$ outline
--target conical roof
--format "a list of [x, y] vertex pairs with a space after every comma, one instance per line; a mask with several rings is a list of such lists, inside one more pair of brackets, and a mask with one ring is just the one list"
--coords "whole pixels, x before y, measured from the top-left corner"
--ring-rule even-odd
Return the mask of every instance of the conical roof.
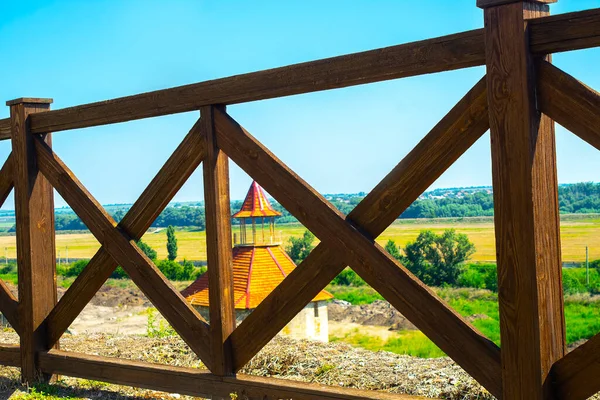
[[[268, 245], [270, 246], [238, 247], [233, 248], [234, 305], [236, 309], [254, 309], [268, 296], [287, 275], [293, 271], [296, 265], [281, 247], [277, 245]], [[181, 293], [190, 304], [197, 306], [208, 306], [209, 302], [208, 275], [206, 272]], [[312, 301], [328, 300], [334, 298], [331, 294], [322, 290]]]
[[238, 212], [233, 215], [234, 218], [268, 217], [280, 216], [282, 214], [273, 209], [261, 186], [254, 180], [251, 185], [241, 208]]

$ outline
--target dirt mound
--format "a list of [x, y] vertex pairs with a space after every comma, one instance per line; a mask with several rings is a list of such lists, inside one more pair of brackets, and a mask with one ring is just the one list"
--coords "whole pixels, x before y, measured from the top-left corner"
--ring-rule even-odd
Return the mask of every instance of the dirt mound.
[[417, 328], [386, 301], [379, 300], [370, 304], [362, 305], [353, 305], [344, 301], [334, 300], [328, 306], [328, 312], [329, 320], [340, 322], [355, 323], [362, 325], [381, 326], [389, 326], [391, 330], [413, 330]]
[[107, 286], [105, 285], [98, 291], [92, 300], [91, 304], [105, 307], [136, 306], [150, 306], [150, 303], [138, 287], [123, 288], [112, 286]]

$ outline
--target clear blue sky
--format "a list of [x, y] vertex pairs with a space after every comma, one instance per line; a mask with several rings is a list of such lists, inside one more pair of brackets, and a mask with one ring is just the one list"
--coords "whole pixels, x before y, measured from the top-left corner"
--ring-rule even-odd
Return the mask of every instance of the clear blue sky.
[[[404, 43], [482, 27], [482, 11], [475, 7], [475, 0], [321, 1], [44, 1], [0, 2], [0, 101], [21, 97], [54, 97], [54, 109], [326, 57]], [[368, 191], [401, 159], [484, 73], [483, 67], [464, 70], [233, 106], [227, 109], [243, 125], [320, 192], [329, 193]], [[134, 201], [193, 124], [199, 113], [195, 112], [74, 131], [59, 132], [54, 135], [55, 150], [102, 204]], [[599, 181], [600, 153], [560, 127], [558, 128], [559, 182]], [[485, 136], [435, 183], [434, 187], [487, 185], [491, 183], [489, 136]], [[600, 49], [557, 54], [553, 61], [560, 67], [596, 89], [600, 89]], [[599, 7], [600, 0], [561, 0], [550, 8], [554, 14]], [[181, 201], [203, 199], [201, 173], [196, 173], [175, 199]], [[238, 169], [232, 167], [232, 199], [242, 198], [251, 180]], [[10, 143], [0, 142], [0, 160], [8, 154]], [[0, 107], [0, 118], [8, 117], [8, 107]], [[57, 206], [65, 204], [57, 197]], [[12, 209], [12, 198], [6, 205]]]

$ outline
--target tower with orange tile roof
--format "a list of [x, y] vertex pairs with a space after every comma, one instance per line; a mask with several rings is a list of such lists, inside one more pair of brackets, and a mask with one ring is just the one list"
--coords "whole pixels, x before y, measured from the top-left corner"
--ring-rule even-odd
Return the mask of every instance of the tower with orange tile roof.
[[[240, 220], [239, 231], [234, 234], [233, 260], [234, 300], [238, 323], [263, 301], [296, 266], [275, 237], [275, 217], [282, 215], [273, 208], [262, 187], [253, 181], [240, 210], [232, 216]], [[328, 332], [327, 301], [334, 297], [326, 291], [322, 291], [283, 329], [282, 333], [300, 339], [309, 339], [323, 341], [328, 341]], [[206, 272], [182, 292], [187, 301], [198, 309], [203, 316], [208, 317], [208, 276]]]

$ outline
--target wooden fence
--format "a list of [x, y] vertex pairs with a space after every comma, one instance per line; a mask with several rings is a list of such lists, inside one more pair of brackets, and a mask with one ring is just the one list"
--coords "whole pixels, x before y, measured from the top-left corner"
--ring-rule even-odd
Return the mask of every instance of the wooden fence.
[[[0, 138], [12, 140], [12, 152], [0, 172], [0, 201], [4, 201], [14, 186], [17, 223], [19, 300], [0, 282], [0, 309], [20, 336], [20, 346], [0, 346], [0, 364], [21, 367], [23, 380], [29, 383], [58, 374], [186, 394], [228, 398], [232, 392], [252, 399], [365, 398], [409, 398], [400, 396], [235, 374], [295, 316], [311, 299], [348, 265], [498, 399], [585, 399], [600, 389], [600, 335], [567, 354], [563, 305], [554, 128], [554, 120], [600, 150], [600, 95], [553, 65], [548, 54], [600, 46], [600, 8], [549, 17], [549, 1], [477, 0], [484, 13], [485, 28], [411, 43], [52, 111], [48, 99], [25, 98], [9, 101], [10, 119], [0, 120]], [[348, 216], [341, 214], [226, 113], [226, 105], [464, 68], [486, 64], [487, 73]], [[491, 138], [502, 349], [495, 345], [373, 241], [391, 223], [489, 128]], [[115, 222], [53, 151], [50, 132], [122, 122], [200, 109], [200, 118], [121, 222]], [[321, 243], [236, 329], [233, 301], [228, 157], [246, 171], [320, 239]], [[162, 366], [59, 351], [58, 340], [119, 264], [206, 365], [210, 371]], [[135, 244], [199, 164], [203, 163], [210, 292], [210, 326], [182, 297]], [[62, 298], [57, 302], [52, 188], [56, 188], [103, 246]]]

